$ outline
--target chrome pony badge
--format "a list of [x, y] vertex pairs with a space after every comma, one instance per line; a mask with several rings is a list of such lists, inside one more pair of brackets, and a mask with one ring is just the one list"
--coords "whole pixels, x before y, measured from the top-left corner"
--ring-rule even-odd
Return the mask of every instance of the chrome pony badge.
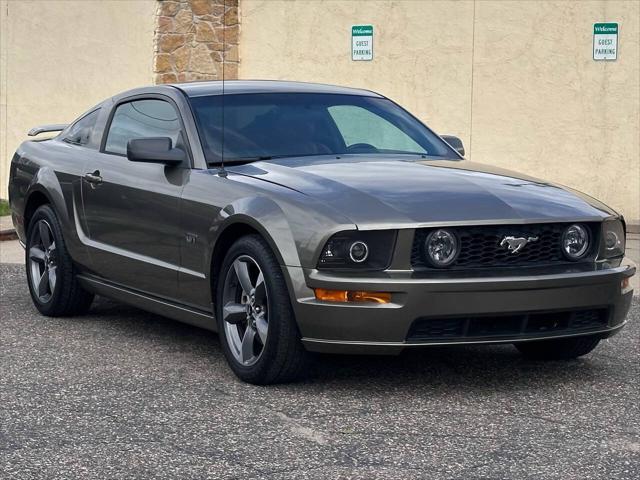
[[508, 251], [513, 254], [517, 253], [523, 249], [528, 243], [537, 241], [540, 237], [525, 237], [505, 236], [500, 243], [500, 247], [507, 247]]

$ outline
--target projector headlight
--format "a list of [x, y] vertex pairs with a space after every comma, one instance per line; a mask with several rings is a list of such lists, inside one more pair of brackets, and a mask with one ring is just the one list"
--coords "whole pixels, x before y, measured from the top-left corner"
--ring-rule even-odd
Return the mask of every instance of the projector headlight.
[[590, 237], [588, 229], [584, 225], [574, 224], [566, 228], [563, 234], [562, 241], [562, 249], [565, 256], [572, 261], [576, 261], [585, 257], [589, 250], [590, 244]]
[[318, 269], [355, 269], [384, 270], [389, 266], [395, 244], [396, 230], [376, 231], [359, 231], [355, 230], [337, 233], [330, 238], [323, 247], [318, 263]]
[[601, 256], [605, 258], [614, 258], [623, 256], [625, 252], [625, 232], [623, 224], [620, 220], [603, 221], [602, 230], [603, 245], [601, 247]]
[[438, 268], [443, 268], [452, 264], [457, 258], [459, 251], [459, 243], [457, 237], [453, 231], [442, 229], [437, 229], [429, 233], [425, 240], [424, 247], [424, 251], [426, 258], [431, 265]]
[[349, 259], [355, 263], [360, 263], [365, 262], [368, 257], [369, 251], [369, 247], [364, 241], [358, 240], [349, 245]]

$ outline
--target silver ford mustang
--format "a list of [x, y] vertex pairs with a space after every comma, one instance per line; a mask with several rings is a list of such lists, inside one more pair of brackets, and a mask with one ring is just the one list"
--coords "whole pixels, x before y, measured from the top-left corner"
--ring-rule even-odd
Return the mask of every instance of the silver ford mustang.
[[636, 268], [625, 259], [625, 223], [614, 210], [579, 192], [519, 174], [466, 161], [460, 139], [438, 135], [394, 102], [374, 92], [332, 86], [289, 82], [239, 81], [222, 83], [212, 82], [155, 86], [125, 92], [100, 103], [71, 124], [36, 127], [29, 134], [60, 131], [56, 138], [24, 142], [11, 160], [10, 199], [14, 223], [25, 249], [26, 272], [33, 303], [44, 316], [65, 316], [87, 312], [96, 293], [220, 333], [222, 349], [233, 371], [244, 381], [260, 384], [290, 381], [305, 374], [311, 352], [396, 354], [407, 348], [449, 344], [513, 343], [524, 355], [542, 359], [567, 359], [586, 354], [623, 327], [632, 296], [629, 280]]

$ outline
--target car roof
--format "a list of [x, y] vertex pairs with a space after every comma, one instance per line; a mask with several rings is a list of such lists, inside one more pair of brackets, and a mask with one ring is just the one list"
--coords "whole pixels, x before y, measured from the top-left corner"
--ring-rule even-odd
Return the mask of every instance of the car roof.
[[[224, 94], [261, 93], [316, 93], [353, 95], [375, 97], [381, 97], [381, 95], [368, 90], [337, 86], [333, 85], [314, 83], [287, 81], [263, 80], [226, 80], [224, 83]], [[223, 81], [200, 81], [202, 82], [180, 83], [170, 85], [181, 90], [189, 97], [194, 97], [214, 95], [219, 95], [223, 93]]]

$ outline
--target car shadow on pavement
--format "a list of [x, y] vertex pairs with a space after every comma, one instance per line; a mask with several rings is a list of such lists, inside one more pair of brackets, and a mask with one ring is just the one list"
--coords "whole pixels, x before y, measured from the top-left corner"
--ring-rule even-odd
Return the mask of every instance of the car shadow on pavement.
[[[449, 394], [457, 390], [469, 393], [488, 392], [505, 389], [555, 388], [579, 378], [595, 382], [599, 376], [608, 374], [612, 367], [605, 343], [594, 353], [584, 358], [570, 361], [547, 362], [526, 360], [511, 345], [463, 346], [431, 347], [408, 350], [398, 356], [330, 355], [314, 355], [308, 378], [303, 382], [278, 388], [297, 389], [301, 385], [330, 385], [335, 388], [341, 386], [365, 392], [388, 388], [400, 391], [428, 387], [433, 394]], [[219, 374], [222, 370], [231, 376], [221, 351], [217, 334], [104, 299], [98, 299], [85, 321], [103, 323], [116, 335], [133, 336], [150, 347], [165, 348], [170, 352], [178, 352], [211, 367]], [[68, 321], [83, 322], [82, 316]], [[603, 356], [607, 361], [600, 361]]]

